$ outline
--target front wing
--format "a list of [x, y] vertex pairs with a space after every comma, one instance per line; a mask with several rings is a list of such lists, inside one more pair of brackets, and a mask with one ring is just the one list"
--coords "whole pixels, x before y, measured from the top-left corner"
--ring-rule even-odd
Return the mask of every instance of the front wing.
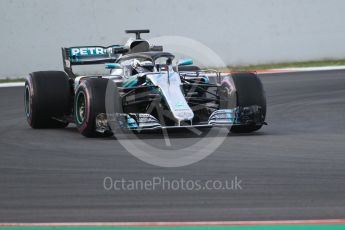
[[166, 126], [152, 115], [143, 113], [133, 113], [127, 114], [123, 113], [119, 114], [99, 114], [96, 118], [96, 131], [103, 133], [106, 132], [113, 132], [117, 129], [137, 131], [171, 129], [186, 128], [201, 128], [224, 127], [255, 125], [263, 125], [267, 123], [263, 122], [265, 118], [261, 107], [254, 105], [253, 106], [243, 107], [237, 107], [233, 109], [222, 109], [214, 111], [209, 117], [208, 121], [194, 124], [190, 121], [183, 122], [179, 125], [171, 126]]

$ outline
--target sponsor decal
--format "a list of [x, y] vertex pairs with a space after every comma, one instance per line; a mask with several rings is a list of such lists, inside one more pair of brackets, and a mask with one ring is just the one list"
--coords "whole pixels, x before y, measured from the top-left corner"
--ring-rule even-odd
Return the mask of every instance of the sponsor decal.
[[88, 56], [99, 55], [103, 55], [107, 54], [107, 49], [105, 49], [101, 47], [85, 47], [83, 48], [71, 48], [70, 52], [71, 56]]

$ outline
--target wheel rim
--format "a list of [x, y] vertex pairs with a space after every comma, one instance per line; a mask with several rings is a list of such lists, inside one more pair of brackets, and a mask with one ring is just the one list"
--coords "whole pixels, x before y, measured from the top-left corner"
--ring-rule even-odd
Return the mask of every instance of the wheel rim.
[[84, 122], [86, 114], [86, 99], [85, 95], [83, 91], [79, 91], [76, 98], [76, 108], [75, 106], [76, 119], [78, 123], [78, 124], [82, 124]]
[[29, 85], [26, 85], [25, 88], [24, 100], [25, 106], [25, 113], [27, 117], [29, 117], [31, 113], [31, 107], [30, 109], [31, 105], [30, 107], [31, 102], [30, 91]]

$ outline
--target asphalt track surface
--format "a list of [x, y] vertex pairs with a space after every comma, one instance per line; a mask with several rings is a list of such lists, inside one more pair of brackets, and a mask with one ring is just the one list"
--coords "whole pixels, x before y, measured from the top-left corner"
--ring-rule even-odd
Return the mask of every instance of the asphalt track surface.
[[[192, 165], [176, 168], [162, 168], [144, 163], [131, 155], [113, 138], [89, 139], [80, 136], [73, 126], [60, 130], [33, 130], [27, 126], [23, 112], [23, 87], [0, 88], [0, 222], [46, 222], [145, 221], [272, 220], [307, 219], [344, 219], [345, 215], [345, 71], [318, 72], [274, 74], [261, 76], [267, 94], [268, 106], [267, 126], [255, 134], [241, 135], [229, 135], [226, 140], [212, 155], [201, 161]], [[158, 176], [171, 180], [184, 178], [195, 180], [225, 180], [237, 177], [242, 180], [242, 190], [162, 191], [108, 191], [103, 188], [103, 179], [107, 176], [120, 179], [149, 180]], [[200, 137], [185, 132], [171, 135], [171, 140], [174, 146], [195, 143]], [[163, 141], [160, 134], [142, 134], [147, 143], [158, 145]]]

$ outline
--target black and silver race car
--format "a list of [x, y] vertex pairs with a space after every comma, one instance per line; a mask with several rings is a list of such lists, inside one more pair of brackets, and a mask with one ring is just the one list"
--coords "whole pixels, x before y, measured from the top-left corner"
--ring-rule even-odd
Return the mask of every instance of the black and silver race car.
[[[62, 48], [64, 71], [43, 71], [30, 73], [25, 84], [25, 112], [29, 125], [33, 128], [64, 128], [70, 123], [74, 123], [81, 134], [87, 137], [99, 136], [113, 134], [122, 130], [130, 130], [134, 131], [192, 127], [195, 128], [228, 127], [231, 132], [252, 132], [258, 130], [265, 124], [266, 108], [266, 100], [262, 83], [255, 73], [249, 72], [232, 73], [228, 74], [210, 70], [203, 70], [193, 64], [192, 59], [185, 59], [176, 61], [174, 55], [168, 52], [163, 52], [163, 47], [153, 45], [140, 37], [141, 33], [148, 33], [150, 30], [128, 30], [125, 32], [136, 34], [136, 38], [132, 38], [124, 45], [113, 45], [108, 47], [92, 46]], [[77, 65], [93, 65], [102, 63], [109, 72], [105, 75], [76, 75], [72, 68]]]

